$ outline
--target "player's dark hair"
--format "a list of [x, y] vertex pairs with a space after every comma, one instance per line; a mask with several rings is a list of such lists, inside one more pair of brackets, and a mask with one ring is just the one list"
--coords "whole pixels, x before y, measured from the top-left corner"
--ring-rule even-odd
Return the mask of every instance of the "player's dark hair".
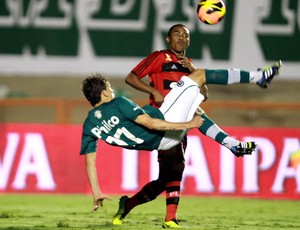
[[101, 73], [97, 73], [87, 77], [82, 83], [82, 90], [84, 95], [93, 107], [94, 106], [101, 101], [101, 94], [104, 89], [105, 91], [107, 87], [106, 86], [107, 79], [100, 74]]
[[176, 24], [172, 26], [171, 26], [168, 32], [168, 35], [166, 36], [170, 37], [171, 35], [172, 30], [176, 27], [186, 27], [184, 28], [188, 29], [185, 25], [181, 24]]

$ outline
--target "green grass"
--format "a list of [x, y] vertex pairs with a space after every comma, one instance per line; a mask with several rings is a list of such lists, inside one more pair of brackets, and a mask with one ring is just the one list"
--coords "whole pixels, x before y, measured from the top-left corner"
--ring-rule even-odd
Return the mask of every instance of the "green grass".
[[[119, 196], [112, 196], [113, 200], [105, 202], [103, 207], [96, 212], [91, 212], [92, 204], [92, 200], [91, 196], [85, 195], [36, 195], [2, 194], [0, 197], [0, 229], [18, 230], [23, 229], [100, 229], [124, 230], [129, 229], [140, 230], [161, 229], [161, 225], [165, 215], [165, 201], [163, 195], [154, 201], [148, 203], [137, 207], [127, 216], [122, 226], [115, 226], [111, 225], [111, 219], [117, 210]], [[192, 197], [182, 195], [178, 212], [178, 217], [181, 221], [181, 226], [187, 229], [262, 229], [270, 230], [277, 229], [300, 229], [300, 205], [299, 201], [278, 200], [263, 200], [253, 199], [220, 197], [216, 198], [210, 197]]]

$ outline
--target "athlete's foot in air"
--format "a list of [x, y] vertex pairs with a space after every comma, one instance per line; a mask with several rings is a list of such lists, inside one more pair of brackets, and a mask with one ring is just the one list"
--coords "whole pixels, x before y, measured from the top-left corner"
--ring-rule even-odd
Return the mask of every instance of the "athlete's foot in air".
[[234, 146], [230, 149], [233, 154], [238, 157], [240, 157], [246, 155], [251, 155], [254, 150], [255, 152], [255, 150], [257, 146], [255, 143], [256, 142], [240, 142], [238, 145]]
[[257, 80], [256, 84], [263, 88], [267, 88], [271, 83], [272, 79], [273, 81], [274, 76], [279, 74], [282, 64], [281, 60], [278, 61], [274, 63], [274, 64], [270, 66], [266, 66], [260, 69], [258, 69], [262, 71], [262, 77], [258, 82]]

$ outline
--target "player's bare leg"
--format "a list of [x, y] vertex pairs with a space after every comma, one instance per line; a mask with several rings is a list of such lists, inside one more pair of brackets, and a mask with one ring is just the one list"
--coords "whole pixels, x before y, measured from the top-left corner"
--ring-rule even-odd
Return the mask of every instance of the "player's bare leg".
[[206, 78], [205, 73], [206, 75], [205, 71], [206, 73], [205, 69], [197, 69], [191, 73], [188, 77], [190, 78], [197, 83], [199, 87], [201, 87], [205, 85], [206, 83]]

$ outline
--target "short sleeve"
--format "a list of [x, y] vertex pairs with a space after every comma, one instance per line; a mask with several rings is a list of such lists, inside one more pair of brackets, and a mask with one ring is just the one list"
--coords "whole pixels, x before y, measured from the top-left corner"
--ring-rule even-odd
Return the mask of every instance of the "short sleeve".
[[91, 130], [92, 125], [86, 120], [84, 123], [83, 127], [81, 144], [80, 155], [87, 154], [89, 153], [96, 152], [97, 148], [97, 146], [98, 138], [93, 135], [88, 131]]
[[118, 107], [120, 111], [123, 115], [125, 117], [129, 119], [134, 121], [138, 116], [146, 113], [141, 107], [134, 102], [124, 97], [119, 97], [118, 99], [117, 97], [117, 102], [116, 104]]
[[132, 71], [137, 77], [141, 79], [147, 75], [151, 74], [155, 72], [160, 72], [161, 70], [161, 52], [159, 51], [155, 51], [149, 55], [144, 59], [136, 66], [134, 68]]

